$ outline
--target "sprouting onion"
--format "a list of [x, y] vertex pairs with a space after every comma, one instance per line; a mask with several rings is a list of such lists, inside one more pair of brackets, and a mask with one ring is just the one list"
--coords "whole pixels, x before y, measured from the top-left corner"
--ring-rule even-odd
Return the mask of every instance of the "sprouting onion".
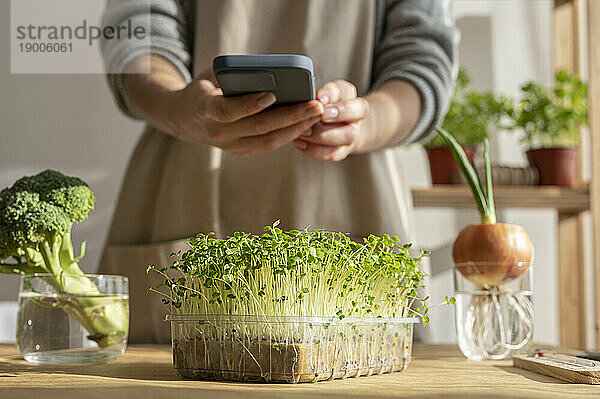
[[525, 272], [529, 266], [533, 257], [533, 246], [529, 237], [524, 229], [520, 226], [511, 224], [497, 223], [493, 191], [492, 177], [488, 141], [484, 140], [483, 153], [486, 180], [485, 191], [476, 171], [467, 158], [462, 148], [452, 135], [437, 126], [436, 131], [445, 139], [465, 176], [471, 188], [476, 203], [480, 213], [481, 223], [469, 225], [460, 232], [453, 246], [453, 257], [455, 263], [463, 275], [477, 285], [483, 288], [497, 287], [516, 278]]
[[507, 290], [504, 285], [516, 279], [529, 269], [533, 255], [533, 246], [527, 233], [521, 226], [509, 224], [497, 223], [493, 191], [489, 146], [487, 139], [483, 142], [483, 157], [485, 168], [485, 190], [478, 175], [466, 156], [462, 148], [452, 135], [437, 126], [436, 131], [440, 134], [449, 146], [470, 186], [481, 217], [481, 223], [469, 225], [460, 232], [454, 243], [453, 254], [456, 269], [467, 279], [481, 290], [472, 296], [470, 305], [457, 310], [466, 312], [460, 317], [468, 325], [462, 326], [462, 331], [469, 331], [473, 347], [486, 358], [500, 359], [509, 355], [511, 351], [520, 349], [528, 343], [532, 336], [533, 316], [532, 306], [527, 293]]

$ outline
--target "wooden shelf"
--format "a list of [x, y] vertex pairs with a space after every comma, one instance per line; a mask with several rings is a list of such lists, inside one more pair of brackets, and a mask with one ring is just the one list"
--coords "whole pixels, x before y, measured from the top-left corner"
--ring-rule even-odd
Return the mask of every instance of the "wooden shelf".
[[[590, 202], [589, 187], [575, 189], [544, 186], [496, 186], [494, 190], [495, 203], [497, 208], [552, 208], [562, 213], [578, 213], [590, 209]], [[435, 185], [430, 189], [412, 189], [414, 207], [464, 208], [472, 208], [476, 206], [470, 189], [467, 185]]]

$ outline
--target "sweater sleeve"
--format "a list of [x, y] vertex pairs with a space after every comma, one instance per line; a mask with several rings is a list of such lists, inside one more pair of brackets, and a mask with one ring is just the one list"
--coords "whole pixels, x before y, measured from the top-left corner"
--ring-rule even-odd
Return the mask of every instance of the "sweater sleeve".
[[385, 18], [381, 38], [375, 47], [373, 74], [373, 88], [377, 88], [389, 79], [402, 79], [410, 82], [417, 88], [421, 98], [421, 114], [416, 126], [402, 144], [406, 144], [427, 140], [435, 125], [441, 121], [447, 110], [453, 90], [457, 69], [457, 49], [459, 34], [450, 15], [451, 0], [386, 0]]
[[184, 0], [108, 0], [103, 17], [103, 26], [124, 26], [130, 21], [136, 26], [148, 27], [149, 33], [149, 39], [140, 41], [130, 40], [111, 40], [103, 39], [101, 48], [109, 85], [121, 110], [133, 118], [141, 119], [129, 100], [123, 82], [123, 74], [128, 64], [137, 57], [148, 54], [156, 54], [170, 61], [187, 81], [192, 79], [191, 69], [192, 65], [191, 34], [189, 4]]

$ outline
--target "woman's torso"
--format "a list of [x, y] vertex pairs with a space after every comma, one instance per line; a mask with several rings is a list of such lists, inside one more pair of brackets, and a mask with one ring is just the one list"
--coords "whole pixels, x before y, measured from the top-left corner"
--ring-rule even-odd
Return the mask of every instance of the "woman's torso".
[[[148, 284], [143, 270], [148, 263], [168, 263], [168, 254], [183, 247], [183, 239], [202, 231], [225, 235], [237, 230], [261, 233], [264, 226], [280, 219], [283, 228], [319, 227], [346, 232], [357, 238], [369, 234], [395, 234], [406, 240], [411, 239], [411, 203], [403, 183], [398, 150], [392, 149], [352, 156], [341, 162], [331, 163], [310, 159], [289, 145], [276, 150], [240, 158], [213, 147], [185, 143], [149, 128], [139, 142], [131, 159], [113, 221], [101, 267], [106, 272], [125, 274], [131, 276], [132, 336], [133, 341], [165, 340], [169, 332], [152, 310], [160, 301], [149, 301], [145, 294]], [[370, 85], [375, 31], [375, 0], [197, 0], [194, 43], [194, 72], [198, 74], [211, 67], [213, 58], [222, 54], [269, 53], [296, 53], [310, 56], [314, 62], [318, 86], [335, 79], [345, 79], [355, 84], [360, 95], [366, 94]]]

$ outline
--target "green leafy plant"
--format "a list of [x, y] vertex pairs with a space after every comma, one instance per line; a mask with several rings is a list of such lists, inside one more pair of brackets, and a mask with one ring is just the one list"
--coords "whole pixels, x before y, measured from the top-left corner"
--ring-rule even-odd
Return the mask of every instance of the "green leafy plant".
[[560, 69], [555, 75], [554, 88], [548, 89], [534, 81], [529, 81], [521, 87], [522, 97], [518, 110], [514, 116], [514, 127], [522, 129], [524, 133], [523, 142], [527, 144], [529, 148], [566, 147], [576, 146], [579, 142], [579, 129], [588, 123], [587, 90], [587, 85], [576, 76]]
[[[513, 113], [512, 99], [502, 96], [496, 96], [490, 91], [480, 91], [470, 88], [471, 79], [465, 69], [461, 68], [458, 74], [455, 91], [445, 118], [441, 127], [445, 130], [453, 132], [454, 137], [458, 143], [464, 146], [474, 146], [483, 142], [487, 138], [490, 126], [503, 127], [502, 122]], [[446, 144], [441, 136], [436, 135], [424, 146], [427, 148], [442, 147]]]
[[[98, 289], [85, 275], [78, 264], [85, 254], [85, 241], [81, 246], [81, 254], [75, 257], [71, 239], [71, 230], [74, 224], [87, 218], [88, 214], [94, 207], [95, 197], [88, 185], [79, 178], [66, 176], [57, 171], [47, 170], [34, 176], [24, 177], [15, 182], [12, 187], [3, 189], [0, 193], [0, 261], [0, 272], [12, 274], [49, 274], [53, 276], [46, 281], [62, 293], [83, 296], [79, 299], [73, 299], [65, 309], [85, 327], [90, 334], [89, 338], [94, 340], [102, 347], [110, 346], [126, 337], [128, 329], [128, 312], [118, 303], [112, 304], [107, 302], [106, 298], [101, 298]], [[86, 296], [99, 296], [99, 298], [82, 298]]]
[[[409, 252], [410, 244], [400, 244], [398, 237], [385, 235], [379, 237], [371, 235], [358, 244], [344, 234], [318, 230], [299, 230], [283, 231], [275, 225], [265, 227], [265, 234], [259, 235], [237, 232], [224, 239], [218, 239], [209, 234], [200, 234], [188, 242], [189, 248], [186, 252], [174, 254], [174, 263], [166, 267], [149, 266], [148, 271], [155, 271], [164, 277], [164, 283], [150, 289], [164, 295], [163, 302], [171, 307], [173, 314], [219, 314], [275, 316], [311, 316], [344, 318], [349, 317], [406, 317], [419, 314], [427, 322], [425, 298], [420, 298], [425, 275], [418, 267], [426, 251], [413, 258]], [[159, 287], [168, 287], [168, 293], [161, 292]]]

